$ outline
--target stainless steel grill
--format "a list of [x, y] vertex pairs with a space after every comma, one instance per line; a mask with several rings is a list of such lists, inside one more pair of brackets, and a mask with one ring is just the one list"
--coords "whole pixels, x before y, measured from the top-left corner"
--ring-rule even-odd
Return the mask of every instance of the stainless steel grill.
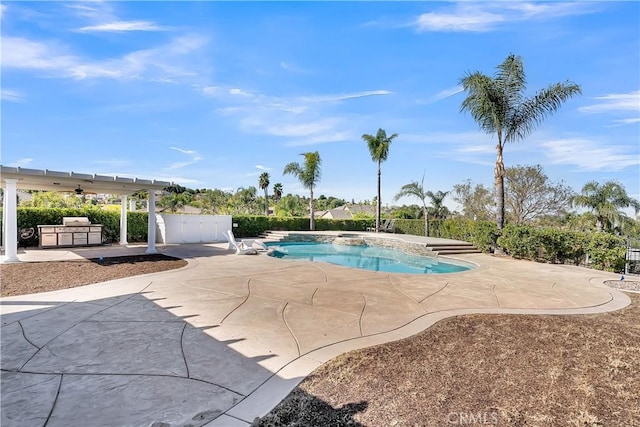
[[63, 226], [70, 226], [74, 227], [81, 226], [89, 226], [91, 225], [90, 220], [86, 217], [63, 217]]

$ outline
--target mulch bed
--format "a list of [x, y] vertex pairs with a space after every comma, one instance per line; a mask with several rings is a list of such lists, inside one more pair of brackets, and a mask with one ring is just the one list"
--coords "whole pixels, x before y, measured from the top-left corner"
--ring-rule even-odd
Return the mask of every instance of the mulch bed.
[[116, 279], [144, 274], [170, 270], [186, 266], [188, 261], [162, 254], [153, 254], [149, 255], [138, 255], [65, 261], [4, 264], [0, 265], [0, 297], [22, 295], [76, 287]]
[[633, 304], [621, 311], [596, 315], [564, 316], [497, 315], [471, 315], [447, 319], [410, 338], [341, 355], [318, 368], [272, 411], [252, 426], [437, 426], [460, 425], [505, 426], [640, 426], [640, 295], [629, 294]]
[[610, 280], [604, 282], [607, 286], [618, 289], [623, 290], [636, 291], [640, 292], [640, 281], [632, 280]]

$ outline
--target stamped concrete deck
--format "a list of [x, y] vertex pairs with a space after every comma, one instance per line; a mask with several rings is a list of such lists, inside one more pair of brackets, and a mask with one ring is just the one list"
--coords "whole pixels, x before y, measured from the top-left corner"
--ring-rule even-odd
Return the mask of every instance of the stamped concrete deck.
[[[630, 303], [624, 294], [601, 284], [618, 276], [571, 266], [548, 265], [477, 254], [456, 257], [478, 265], [477, 269], [463, 273], [436, 275], [385, 274], [318, 263], [289, 261], [265, 256], [236, 256], [221, 245], [186, 245], [161, 248], [161, 252], [186, 258], [191, 263], [183, 269], [135, 277], [59, 291], [0, 299], [1, 317], [1, 426], [244, 426], [271, 409], [312, 370], [332, 357], [347, 351], [410, 336], [449, 316], [470, 313], [594, 313], [620, 309]], [[67, 252], [65, 258], [139, 252], [142, 248], [100, 248], [92, 250]], [[49, 250], [18, 255], [24, 259], [54, 259], [63, 254]]]

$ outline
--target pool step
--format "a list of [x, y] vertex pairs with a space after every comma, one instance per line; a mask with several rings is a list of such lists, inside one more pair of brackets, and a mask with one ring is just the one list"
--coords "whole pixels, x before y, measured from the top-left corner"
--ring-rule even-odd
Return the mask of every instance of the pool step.
[[440, 255], [468, 254], [471, 253], [482, 253], [473, 244], [469, 243], [436, 243], [432, 244], [427, 244], [427, 248], [428, 248]]
[[268, 230], [258, 235], [259, 238], [263, 240], [272, 241], [281, 241], [287, 237], [288, 237], [289, 233], [288, 231], [272, 231]]

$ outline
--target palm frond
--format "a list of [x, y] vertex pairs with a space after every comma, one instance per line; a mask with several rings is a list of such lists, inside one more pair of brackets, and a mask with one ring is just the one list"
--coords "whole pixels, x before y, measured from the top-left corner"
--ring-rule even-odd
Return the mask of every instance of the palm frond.
[[506, 109], [504, 102], [505, 100], [495, 82], [492, 78], [479, 72], [469, 73], [461, 81], [464, 91], [468, 93], [461, 106], [461, 112], [469, 112], [479, 125], [481, 129], [488, 133], [493, 133], [502, 128], [504, 121], [504, 116]]
[[507, 131], [505, 137], [505, 142], [510, 142], [523, 139], [529, 135], [535, 128], [541, 124], [543, 120], [558, 110], [565, 101], [574, 96], [582, 93], [580, 86], [574, 83], [568, 81], [564, 83], [555, 83], [540, 91], [533, 97], [524, 100], [514, 111], [507, 123]]

